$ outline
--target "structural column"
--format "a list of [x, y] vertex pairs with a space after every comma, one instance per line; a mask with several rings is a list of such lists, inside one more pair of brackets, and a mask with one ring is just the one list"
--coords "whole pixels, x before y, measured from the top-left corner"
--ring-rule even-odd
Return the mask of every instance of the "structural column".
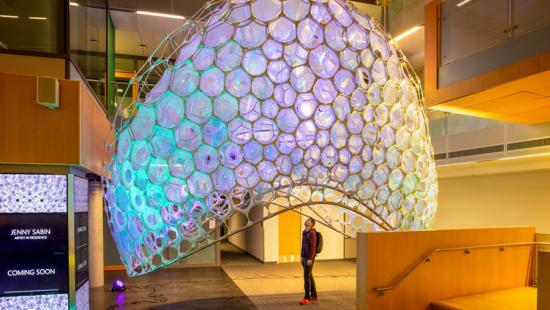
[[100, 180], [91, 180], [89, 183], [89, 211], [88, 215], [89, 239], [89, 252], [88, 256], [89, 266], [89, 272], [90, 288], [104, 286], [104, 254], [103, 231], [103, 209], [102, 188]]

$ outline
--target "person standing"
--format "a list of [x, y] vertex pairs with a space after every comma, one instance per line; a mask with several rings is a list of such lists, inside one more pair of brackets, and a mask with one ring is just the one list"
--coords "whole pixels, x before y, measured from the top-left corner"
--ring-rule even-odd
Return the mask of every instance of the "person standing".
[[304, 285], [305, 295], [302, 301], [300, 301], [300, 305], [305, 305], [310, 304], [314, 300], [318, 300], [318, 297], [312, 271], [314, 264], [316, 254], [317, 242], [317, 235], [315, 227], [314, 229], [315, 220], [309, 217], [304, 223], [304, 230], [302, 234], [301, 262], [304, 273]]

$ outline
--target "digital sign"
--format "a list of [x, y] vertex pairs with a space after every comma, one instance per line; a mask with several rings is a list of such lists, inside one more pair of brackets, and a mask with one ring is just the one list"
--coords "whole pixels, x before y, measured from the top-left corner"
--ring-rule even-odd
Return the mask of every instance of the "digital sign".
[[0, 254], [21, 253], [36, 253], [45, 252], [50, 253], [67, 252], [67, 214], [49, 214], [1, 214], [0, 219]]
[[11, 296], [25, 294], [64, 293], [68, 292], [68, 284], [67, 253], [61, 253], [59, 254], [26, 254], [20, 255], [16, 254], [10, 255], [0, 255], [0, 296]]

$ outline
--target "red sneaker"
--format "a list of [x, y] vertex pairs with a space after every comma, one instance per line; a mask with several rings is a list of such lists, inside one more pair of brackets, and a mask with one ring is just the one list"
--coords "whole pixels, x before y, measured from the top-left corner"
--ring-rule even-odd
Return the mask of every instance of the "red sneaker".
[[306, 299], [304, 298], [301, 302], [300, 300], [300, 305], [307, 305], [311, 303], [311, 300], [310, 299]]
[[311, 300], [317, 300], [320, 298], [317, 296], [311, 296]]

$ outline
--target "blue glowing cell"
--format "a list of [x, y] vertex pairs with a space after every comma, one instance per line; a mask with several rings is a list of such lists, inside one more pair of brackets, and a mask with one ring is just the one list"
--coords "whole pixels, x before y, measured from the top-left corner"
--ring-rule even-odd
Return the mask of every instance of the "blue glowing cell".
[[219, 155], [216, 149], [208, 145], [201, 145], [194, 153], [195, 167], [199, 170], [208, 173], [212, 172], [218, 167], [219, 161]]
[[173, 131], [162, 127], [156, 127], [153, 135], [150, 140], [151, 147], [153, 151], [153, 156], [163, 158], [168, 158], [174, 151], [176, 146], [175, 145], [175, 141]]
[[222, 70], [228, 72], [238, 67], [241, 62], [243, 52], [241, 47], [236, 43], [238, 42], [230, 41], [217, 52], [216, 62], [216, 66]]
[[267, 99], [272, 95], [274, 91], [274, 87], [273, 83], [266, 75], [262, 75], [262, 76], [255, 77], [252, 82], [252, 94], [258, 98], [261, 99]]
[[276, 138], [279, 132], [278, 128], [276, 124], [273, 120], [266, 118], [262, 117], [254, 123], [254, 129], [253, 127], [254, 134], [254, 138], [259, 142], [263, 144], [267, 144], [273, 142]]
[[188, 187], [190, 192], [194, 197], [203, 198], [209, 195], [212, 191], [213, 187], [211, 179], [209, 175], [205, 173], [199, 171], [195, 171], [188, 180]]
[[262, 179], [263, 180], [269, 182], [273, 181], [277, 174], [277, 170], [274, 164], [270, 161], [262, 161], [258, 166], [258, 168], [259, 174]]
[[214, 105], [214, 114], [224, 122], [228, 122], [235, 118], [238, 114], [239, 108], [237, 99], [228, 93], [224, 93], [215, 98]]
[[279, 113], [277, 117], [277, 124], [280, 129], [285, 132], [290, 133], [294, 132], [296, 129], [299, 123], [299, 119], [293, 109], [288, 108], [286, 109], [282, 109]]
[[239, 111], [241, 116], [248, 121], [252, 122], [256, 120], [260, 117], [261, 113], [261, 105], [259, 100], [255, 96], [251, 95], [247, 95], [240, 99]]
[[244, 69], [251, 75], [256, 76], [263, 74], [265, 72], [267, 65], [267, 60], [263, 54], [260, 50], [256, 49], [257, 50], [251, 50], [247, 52], [244, 56], [242, 64]]
[[245, 120], [240, 118], [237, 118], [230, 122], [229, 127], [229, 135], [232, 141], [238, 144], [244, 144], [249, 141], [252, 137], [252, 125]]
[[211, 99], [203, 93], [199, 91], [197, 91], [190, 96], [186, 102], [186, 114], [188, 119], [195, 122], [199, 124], [203, 124], [211, 117], [212, 113], [212, 106]]
[[184, 150], [177, 149], [168, 160], [169, 169], [172, 176], [183, 179], [191, 175], [195, 168], [194, 161], [192, 153]]
[[255, 21], [253, 21], [243, 26], [237, 28], [235, 36], [235, 40], [244, 47], [249, 48], [254, 48], [258, 47], [267, 39], [266, 27]]
[[242, 160], [243, 156], [241, 148], [236, 144], [232, 142], [227, 142], [220, 147], [220, 151], [221, 163], [225, 166], [230, 168], [234, 168], [238, 166]]
[[167, 199], [172, 202], [177, 203], [181, 203], [186, 201], [189, 195], [186, 183], [183, 180], [175, 178], [170, 178], [164, 186], [164, 192]]
[[199, 84], [199, 75], [190, 64], [186, 64], [174, 70], [173, 77], [170, 85], [170, 89], [177, 94], [181, 96], [186, 96], [193, 92], [197, 88]]
[[225, 123], [220, 120], [216, 118], [212, 118], [203, 126], [203, 137], [205, 142], [213, 147], [217, 147], [224, 143], [227, 139], [227, 127]]
[[264, 155], [268, 160], [272, 160], [272, 161], [276, 159], [279, 153], [276, 146], [272, 144], [268, 144], [264, 149]]
[[244, 158], [249, 162], [253, 164], [257, 164], [262, 158], [262, 148], [261, 144], [255, 141], [251, 141], [244, 145]]
[[172, 92], [168, 91], [158, 100], [156, 110], [156, 115], [158, 124], [166, 128], [174, 128], [180, 123], [184, 116], [184, 105], [183, 101], [181, 97]]
[[134, 140], [143, 140], [148, 138], [152, 134], [155, 123], [155, 111], [153, 106], [145, 104], [142, 104], [138, 106], [137, 112], [130, 125], [130, 127]]
[[185, 150], [192, 151], [196, 150], [202, 142], [202, 131], [200, 126], [192, 121], [184, 120], [180, 125], [175, 131], [175, 138], [178, 148]]
[[205, 95], [210, 96], [216, 96], [220, 94], [224, 89], [224, 81], [225, 77], [223, 72], [219, 68], [213, 67], [202, 73], [200, 80], [200, 88], [204, 93]]
[[155, 208], [160, 208], [167, 203], [166, 199], [162, 186], [161, 186], [157, 184], [149, 184], [146, 189], [146, 197], [148, 205]]
[[144, 168], [148, 166], [150, 155], [150, 151], [148, 143], [144, 141], [138, 141], [132, 143], [132, 148], [130, 156], [130, 161], [135, 170], [139, 170]]
[[233, 170], [230, 169], [226, 167], [220, 167], [217, 171], [213, 173], [212, 177], [215, 189], [221, 191], [228, 192], [235, 187], [236, 182], [235, 177]]
[[244, 70], [239, 68], [232, 71], [227, 75], [226, 80], [226, 86], [229, 93], [236, 97], [242, 97], [251, 91], [251, 78]]
[[147, 173], [149, 177], [149, 179], [152, 183], [163, 184], [166, 182], [169, 177], [169, 173], [168, 164], [166, 160], [159, 158], [153, 158], [151, 161], [147, 170]]

